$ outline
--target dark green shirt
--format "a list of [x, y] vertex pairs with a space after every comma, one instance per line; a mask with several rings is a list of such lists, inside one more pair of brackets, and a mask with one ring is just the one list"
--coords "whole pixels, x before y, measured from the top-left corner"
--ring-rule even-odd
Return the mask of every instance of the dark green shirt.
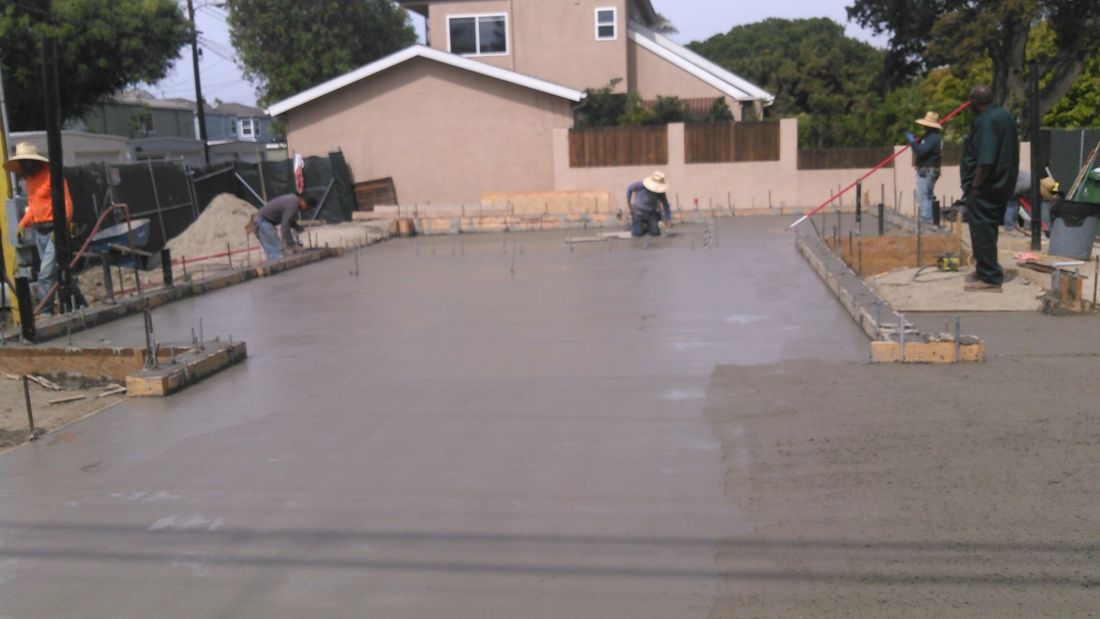
[[1012, 115], [999, 106], [991, 105], [973, 121], [970, 132], [965, 143], [960, 164], [960, 173], [963, 194], [969, 194], [978, 166], [991, 166], [990, 174], [976, 195], [992, 202], [1005, 202], [1012, 196], [1019, 171], [1019, 145], [1016, 123]]

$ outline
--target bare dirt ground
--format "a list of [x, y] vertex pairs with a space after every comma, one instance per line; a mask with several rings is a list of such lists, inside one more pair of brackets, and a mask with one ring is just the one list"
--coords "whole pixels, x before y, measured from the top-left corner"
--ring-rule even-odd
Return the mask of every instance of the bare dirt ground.
[[[32, 382], [29, 386], [33, 416], [36, 429], [50, 432], [114, 405], [124, 399], [126, 395], [99, 396], [106, 391], [104, 387], [76, 388], [52, 391]], [[0, 376], [0, 451], [16, 446], [29, 439], [29, 427], [22, 381]], [[85, 399], [50, 405], [49, 401], [83, 394]]]

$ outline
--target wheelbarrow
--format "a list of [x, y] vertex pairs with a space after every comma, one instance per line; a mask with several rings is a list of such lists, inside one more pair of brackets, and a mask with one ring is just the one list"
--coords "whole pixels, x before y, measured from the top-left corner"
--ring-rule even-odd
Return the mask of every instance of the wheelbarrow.
[[[141, 255], [137, 252], [130, 252], [130, 249], [138, 250], [144, 247], [149, 242], [150, 228], [150, 219], [133, 219], [129, 225], [125, 222], [100, 230], [91, 240], [89, 244], [89, 252], [105, 256], [111, 253], [117, 253], [128, 254], [116, 263], [122, 266], [133, 266], [134, 254]], [[133, 244], [131, 248], [131, 231]]]

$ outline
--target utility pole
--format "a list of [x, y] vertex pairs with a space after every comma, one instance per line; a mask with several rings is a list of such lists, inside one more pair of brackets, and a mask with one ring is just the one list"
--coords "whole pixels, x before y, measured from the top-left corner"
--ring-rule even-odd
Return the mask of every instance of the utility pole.
[[71, 251], [65, 202], [65, 192], [66, 184], [64, 179], [58, 66], [57, 61], [57, 42], [51, 35], [43, 39], [43, 55], [46, 125], [49, 174], [50, 178], [55, 254], [55, 279], [62, 314], [76, 308], [72, 302], [74, 294], [69, 267]]
[[203, 160], [204, 166], [209, 165], [209, 157], [205, 122], [204, 101], [202, 94], [199, 67], [199, 54], [197, 42], [197, 31], [195, 23], [195, 13], [192, 0], [187, 0], [188, 13], [191, 27], [191, 42], [196, 98], [199, 138], [202, 144]]

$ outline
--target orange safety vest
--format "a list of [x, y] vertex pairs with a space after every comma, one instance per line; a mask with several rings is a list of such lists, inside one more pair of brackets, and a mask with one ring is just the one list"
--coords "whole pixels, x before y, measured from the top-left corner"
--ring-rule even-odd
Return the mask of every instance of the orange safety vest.
[[[21, 226], [25, 228], [31, 225], [49, 223], [53, 221], [51, 187], [49, 169], [43, 168], [33, 175], [25, 178], [26, 187], [28, 196], [28, 203], [26, 211], [20, 222]], [[64, 181], [64, 196], [66, 216], [67, 221], [72, 223], [73, 207], [67, 181]]]

